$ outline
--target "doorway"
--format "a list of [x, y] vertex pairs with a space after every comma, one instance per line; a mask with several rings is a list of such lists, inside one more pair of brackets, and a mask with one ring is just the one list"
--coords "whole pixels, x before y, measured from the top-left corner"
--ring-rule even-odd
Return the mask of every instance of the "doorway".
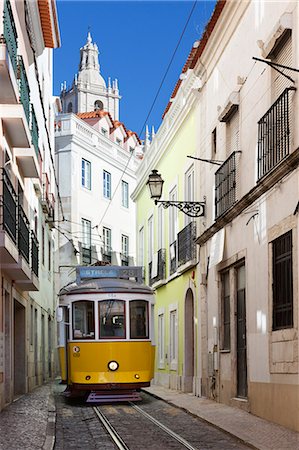
[[24, 394], [26, 391], [26, 377], [25, 354], [26, 354], [25, 350], [25, 307], [22, 305], [15, 299], [14, 302], [14, 396], [18, 396]]
[[184, 392], [193, 392], [194, 364], [194, 298], [192, 290], [189, 288], [187, 291], [185, 299], [185, 330], [184, 353], [184, 379], [183, 388]]
[[9, 293], [5, 290], [4, 299], [4, 363], [5, 367], [4, 380], [4, 392], [5, 404], [9, 404], [12, 399], [11, 392], [11, 369], [12, 371], [11, 364], [11, 305]]
[[241, 398], [247, 398], [247, 350], [246, 327], [246, 307], [245, 284], [245, 264], [236, 269], [237, 273], [237, 396]]

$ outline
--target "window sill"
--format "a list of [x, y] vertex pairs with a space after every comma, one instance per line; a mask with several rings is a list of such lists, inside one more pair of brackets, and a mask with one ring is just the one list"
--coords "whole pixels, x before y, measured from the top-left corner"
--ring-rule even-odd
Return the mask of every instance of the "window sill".
[[220, 349], [219, 352], [223, 354], [226, 354], [231, 352], [231, 350], [229, 349]]

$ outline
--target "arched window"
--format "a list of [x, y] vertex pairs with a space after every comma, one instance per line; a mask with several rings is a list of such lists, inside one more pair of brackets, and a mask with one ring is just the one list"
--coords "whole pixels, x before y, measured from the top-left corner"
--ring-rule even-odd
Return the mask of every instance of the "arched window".
[[94, 103], [94, 108], [95, 112], [97, 110], [103, 110], [103, 105], [102, 101], [98, 100], [97, 99]]
[[71, 102], [68, 104], [68, 113], [73, 112], [73, 106]]

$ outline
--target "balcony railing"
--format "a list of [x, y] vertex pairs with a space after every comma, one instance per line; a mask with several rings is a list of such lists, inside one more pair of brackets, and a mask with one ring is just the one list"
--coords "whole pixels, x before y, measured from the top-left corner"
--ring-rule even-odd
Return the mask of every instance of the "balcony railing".
[[284, 91], [262, 118], [258, 121], [258, 179], [262, 178], [265, 175], [288, 155], [290, 150], [290, 133], [291, 113], [290, 108], [291, 104], [290, 99], [290, 92], [296, 88], [287, 88]]
[[169, 251], [170, 257], [170, 274], [173, 274], [177, 269], [177, 241], [175, 241], [171, 244], [170, 245]]
[[178, 267], [186, 263], [195, 259], [196, 257], [196, 246], [195, 242], [196, 236], [196, 222], [190, 222], [184, 229], [179, 232], [177, 240], [178, 244]]
[[13, 186], [7, 173], [3, 168], [2, 170], [3, 189], [2, 202], [2, 217], [3, 227], [8, 233], [15, 243], [17, 242], [17, 209], [16, 194], [14, 190]]
[[10, 2], [9, 0], [4, 0], [4, 11], [3, 15], [4, 23], [3, 22], [4, 28], [3, 33], [5, 40], [7, 48], [12, 64], [15, 74], [17, 73], [17, 33], [14, 20]]
[[38, 127], [35, 112], [33, 107], [31, 104], [31, 131], [32, 143], [35, 149], [37, 157], [37, 159], [39, 154], [38, 141]]
[[152, 284], [161, 280], [164, 280], [166, 276], [166, 250], [161, 248], [158, 252], [156, 276], [152, 277], [152, 262], [149, 263], [149, 284], [152, 285]]
[[236, 153], [240, 152], [233, 152], [223, 164], [218, 169], [215, 174], [215, 215], [216, 219], [224, 213], [235, 203], [236, 199]]
[[129, 257], [126, 255], [122, 253], [121, 254], [121, 265], [124, 266], [129, 266]]
[[30, 121], [30, 92], [29, 85], [22, 57], [18, 55], [18, 79], [20, 96], [20, 100], [23, 106], [28, 125], [29, 125]]
[[29, 253], [30, 245], [30, 231], [29, 222], [22, 207], [18, 204], [18, 243], [19, 251], [28, 263], [29, 263], [29, 259], [30, 251]]
[[34, 232], [32, 230], [31, 233], [31, 264], [33, 273], [37, 276], [38, 276], [39, 262], [38, 254], [39, 248], [38, 241]]
[[109, 263], [111, 263], [112, 259], [112, 250], [108, 248], [104, 248], [102, 254], [102, 261]]

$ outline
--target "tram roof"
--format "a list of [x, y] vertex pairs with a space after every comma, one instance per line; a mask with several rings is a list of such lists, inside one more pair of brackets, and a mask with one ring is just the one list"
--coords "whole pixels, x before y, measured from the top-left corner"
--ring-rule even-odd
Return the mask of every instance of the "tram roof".
[[61, 289], [60, 295], [65, 295], [87, 293], [97, 293], [114, 292], [116, 293], [121, 292], [132, 293], [136, 292], [146, 294], [153, 294], [153, 290], [149, 286], [142, 284], [136, 282], [129, 279], [109, 278], [100, 278], [96, 279], [81, 280], [83, 281], [78, 284], [75, 282]]

